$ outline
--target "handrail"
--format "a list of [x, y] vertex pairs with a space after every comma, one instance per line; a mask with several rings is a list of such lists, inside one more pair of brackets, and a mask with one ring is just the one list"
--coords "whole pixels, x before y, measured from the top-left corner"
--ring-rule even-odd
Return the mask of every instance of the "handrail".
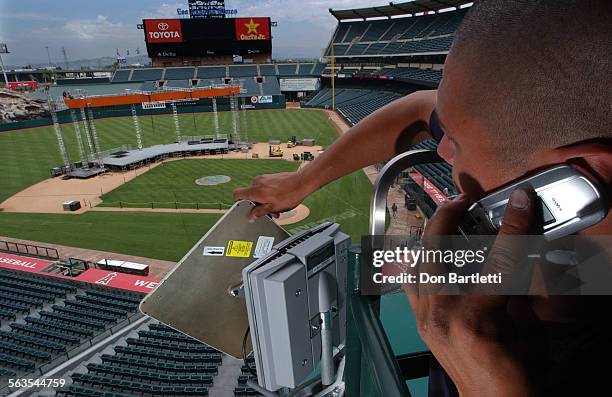
[[386, 207], [387, 196], [389, 189], [401, 171], [413, 166], [424, 163], [430, 163], [443, 162], [435, 150], [414, 150], [403, 153], [390, 160], [380, 171], [377, 178], [374, 183], [371, 201], [369, 233], [372, 236], [381, 235], [385, 234]]
[[[347, 298], [347, 357], [345, 377], [347, 397], [366, 395], [375, 397], [384, 396], [411, 397], [410, 392], [406, 384], [406, 379], [426, 375], [430, 353], [422, 352], [396, 357], [391, 346], [380, 319], [380, 296], [364, 296], [359, 289], [361, 250], [357, 247], [352, 247], [349, 251], [349, 263], [347, 277], [347, 290], [349, 294]], [[418, 164], [443, 161], [434, 150], [414, 150], [395, 157], [382, 168], [373, 186], [369, 231], [371, 235], [385, 235], [386, 201], [389, 188], [401, 171]]]

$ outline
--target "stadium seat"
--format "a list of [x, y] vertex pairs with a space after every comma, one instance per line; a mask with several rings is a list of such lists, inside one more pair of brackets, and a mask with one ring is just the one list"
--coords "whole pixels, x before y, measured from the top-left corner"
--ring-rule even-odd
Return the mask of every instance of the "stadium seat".
[[195, 74], [195, 67], [180, 67], [172, 68], [168, 67], [170, 68], [166, 68], [165, 73], [163, 77], [166, 80], [188, 80], [193, 78]]

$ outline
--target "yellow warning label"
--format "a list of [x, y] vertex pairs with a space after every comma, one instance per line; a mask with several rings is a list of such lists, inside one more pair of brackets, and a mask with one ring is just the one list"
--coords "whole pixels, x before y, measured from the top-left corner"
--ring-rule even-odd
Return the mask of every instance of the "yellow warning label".
[[226, 251], [226, 256], [235, 257], [249, 257], [250, 255], [253, 244], [253, 242], [247, 241], [229, 240]]

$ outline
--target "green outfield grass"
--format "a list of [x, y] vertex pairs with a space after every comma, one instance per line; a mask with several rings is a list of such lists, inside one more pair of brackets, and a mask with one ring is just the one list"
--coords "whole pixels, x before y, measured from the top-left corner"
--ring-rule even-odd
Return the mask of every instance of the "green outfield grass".
[[[248, 186], [257, 175], [272, 173], [296, 171], [299, 163], [277, 159], [186, 159], [162, 164], [114, 190], [102, 196], [103, 202], [100, 206], [113, 207], [149, 207], [154, 206], [158, 208], [203, 208], [220, 209], [229, 208], [233, 203], [232, 192], [238, 187]], [[229, 182], [213, 186], [201, 186], [196, 184], [194, 180], [207, 176], [224, 175], [232, 178]]]
[[[211, 214], [186, 214], [135, 212], [92, 212], [79, 215], [0, 213], [0, 235], [31, 240], [140, 256], [175, 261], [179, 260], [218, 219], [221, 215]], [[325, 221], [338, 221], [342, 226], [342, 230], [358, 242], [362, 234], [367, 232], [369, 198], [371, 189], [371, 185], [363, 172], [357, 172], [336, 181], [308, 197], [304, 203], [310, 210], [310, 216], [302, 222], [286, 226], [287, 231], [296, 232], [302, 227], [311, 227]]]
[[[49, 177], [51, 168], [60, 165], [62, 161], [53, 127], [42, 127], [20, 131], [0, 133], [0, 202], [29, 186]], [[279, 139], [285, 141], [290, 135], [295, 135], [299, 138], [315, 138], [318, 144], [326, 146], [332, 143], [338, 136], [334, 128], [329, 122], [325, 113], [318, 110], [293, 110], [267, 110], [247, 112], [249, 140], [265, 142], [271, 139]], [[124, 144], [130, 144], [136, 148], [136, 139], [131, 116], [95, 120], [101, 146], [103, 150], [119, 147]], [[176, 138], [173, 117], [165, 116], [139, 116], [144, 146], [174, 142]], [[214, 134], [212, 113], [180, 114], [180, 123], [183, 136]], [[63, 124], [61, 128], [70, 157], [74, 162], [80, 159], [72, 124]], [[231, 130], [231, 113], [222, 111], [219, 115], [221, 132], [228, 134]]]
[[219, 218], [217, 214], [186, 214], [129, 212], [89, 212], [79, 215], [4, 213], [0, 213], [0, 235], [42, 242], [66, 245], [173, 261], [178, 261]]
[[[21, 214], [0, 212], [0, 235], [38, 241], [177, 261], [218, 219], [220, 215], [122, 212], [90, 212], [80, 215]], [[156, 201], [163, 202], [186, 201], [231, 203], [231, 193], [235, 187], [248, 185], [257, 174], [296, 170], [297, 163], [279, 160], [250, 160], [189, 159], [164, 164], [112, 192], [105, 195], [103, 205], [112, 205], [112, 201], [123, 200], [127, 202]], [[49, 177], [49, 169], [61, 162], [54, 133], [51, 126], [0, 134], [0, 202], [26, 187]], [[307, 198], [305, 202], [311, 212], [307, 219], [295, 225], [288, 225], [287, 229], [294, 232], [324, 221], [338, 221], [355, 241], [367, 230], [368, 210], [371, 185], [363, 172], [357, 172], [333, 183]], [[313, 110], [248, 111], [249, 139], [253, 141], [284, 140], [292, 134], [300, 138], [313, 137], [324, 146], [333, 142], [338, 136], [324, 112]], [[131, 118], [112, 118], [95, 121], [103, 149], [113, 148], [127, 143], [136, 145]], [[170, 116], [140, 117], [144, 146], [174, 142], [174, 122]], [[201, 135], [213, 133], [212, 115], [208, 113], [180, 115], [184, 135]], [[214, 187], [197, 186], [194, 182], [200, 176], [225, 174], [233, 178], [232, 182]], [[78, 157], [72, 124], [64, 124], [61, 129], [73, 160]], [[220, 113], [221, 129], [229, 132], [231, 124], [230, 113]]]
[[342, 230], [351, 236], [354, 242], [359, 242], [362, 235], [366, 234], [369, 220], [369, 208], [372, 185], [364, 172], [358, 171], [333, 182], [306, 198], [304, 203], [310, 210], [310, 216], [303, 221], [292, 225], [287, 225], [287, 229], [293, 233], [303, 228], [313, 227], [325, 221], [337, 222], [342, 225]]

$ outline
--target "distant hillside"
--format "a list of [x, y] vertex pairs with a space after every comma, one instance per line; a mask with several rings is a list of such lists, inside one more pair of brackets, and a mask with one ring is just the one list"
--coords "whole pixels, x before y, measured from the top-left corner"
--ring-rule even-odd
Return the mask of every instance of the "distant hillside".
[[[112, 57], [102, 57], [100, 58], [69, 61], [67, 69], [96, 68], [94, 69], [103, 68], [109, 68], [116, 62], [116, 58]], [[151, 62], [147, 55], [138, 55], [140, 56], [127, 57], [126, 60], [128, 65], [136, 64], [147, 65]], [[33, 68], [44, 68], [50, 65], [47, 63], [37, 63], [29, 65]], [[7, 69], [15, 69], [22, 68], [26, 65], [7, 65]], [[58, 66], [65, 70], [66, 66], [63, 62], [54, 62], [52, 66]]]

